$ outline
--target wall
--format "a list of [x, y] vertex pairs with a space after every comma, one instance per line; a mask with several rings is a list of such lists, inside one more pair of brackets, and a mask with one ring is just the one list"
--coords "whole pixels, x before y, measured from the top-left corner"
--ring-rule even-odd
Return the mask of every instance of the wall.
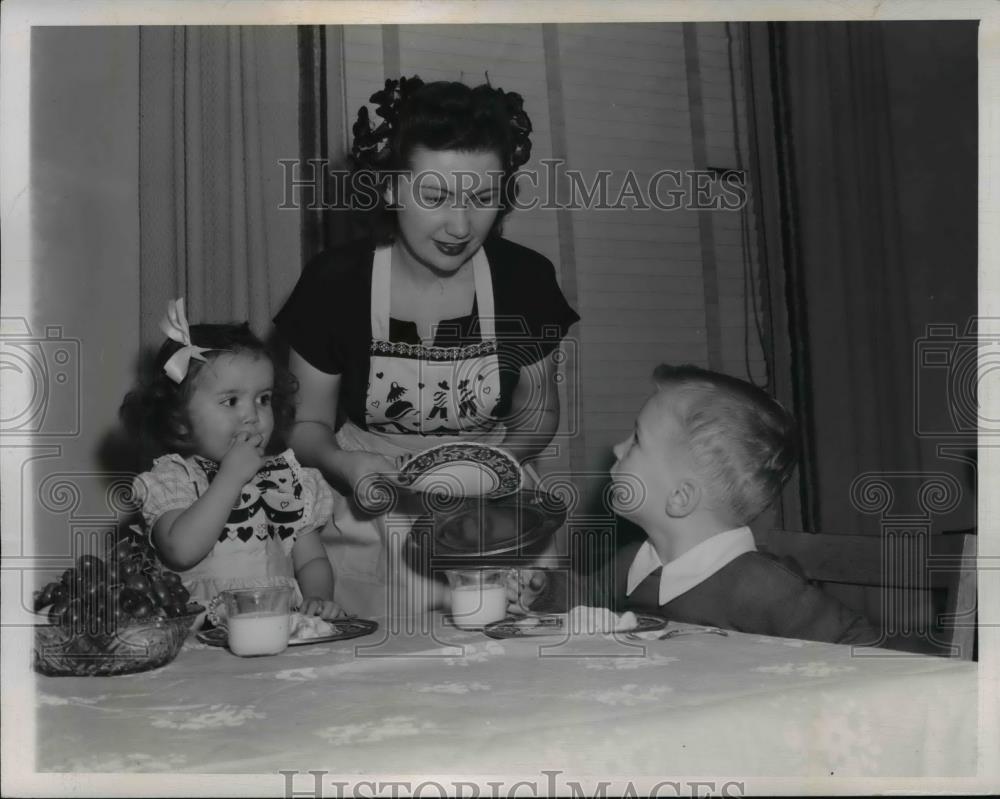
[[[78, 361], [70, 341], [71, 363], [50, 370], [50, 413], [43, 428], [68, 434], [34, 438], [36, 456], [28, 489], [17, 500], [34, 511], [35, 525], [30, 531], [37, 554], [66, 555], [72, 529], [81, 519], [113, 516], [107, 493], [107, 476], [102, 474], [108, 433], [115, 425], [117, 408], [132, 379], [138, 338], [139, 244], [138, 207], [138, 29], [125, 27], [71, 28], [34, 27], [31, 44], [31, 196], [32, 200], [31, 331], [37, 336], [54, 325], [66, 340], [78, 340]], [[57, 487], [63, 480], [77, 488], [77, 497]], [[78, 410], [80, 424], [63, 425]], [[55, 382], [60, 373], [70, 378], [64, 382]]]

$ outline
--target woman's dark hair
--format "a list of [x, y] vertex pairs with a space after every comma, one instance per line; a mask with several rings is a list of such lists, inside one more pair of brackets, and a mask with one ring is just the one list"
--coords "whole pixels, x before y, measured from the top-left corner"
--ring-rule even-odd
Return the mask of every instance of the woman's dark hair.
[[141, 448], [144, 457], [174, 452], [185, 456], [193, 453], [187, 407], [198, 376], [206, 363], [224, 354], [246, 354], [270, 360], [274, 364], [275, 376], [271, 402], [275, 420], [275, 428], [269, 447], [273, 451], [294, 418], [294, 398], [297, 386], [292, 375], [282, 368], [267, 346], [250, 331], [248, 324], [199, 324], [190, 326], [191, 342], [210, 351], [203, 353], [206, 361], [191, 358], [186, 376], [181, 383], [175, 383], [164, 371], [164, 365], [183, 345], [168, 338], [152, 359], [143, 365], [138, 386], [127, 394], [119, 410], [119, 416], [125, 428]]
[[370, 101], [378, 105], [376, 113], [383, 121], [372, 129], [367, 107], [362, 107], [353, 128], [354, 138], [352, 149], [353, 186], [363, 188], [364, 206], [372, 208], [368, 218], [371, 233], [379, 244], [391, 241], [395, 232], [395, 211], [385, 203], [384, 193], [392, 174], [410, 169], [413, 151], [420, 147], [436, 151], [493, 152], [498, 155], [503, 169], [499, 212], [490, 235], [499, 235], [503, 219], [512, 209], [517, 196], [516, 172], [530, 157], [532, 128], [520, 95], [484, 84], [474, 87], [457, 82], [424, 83], [417, 76], [387, 81], [384, 89], [371, 96]]

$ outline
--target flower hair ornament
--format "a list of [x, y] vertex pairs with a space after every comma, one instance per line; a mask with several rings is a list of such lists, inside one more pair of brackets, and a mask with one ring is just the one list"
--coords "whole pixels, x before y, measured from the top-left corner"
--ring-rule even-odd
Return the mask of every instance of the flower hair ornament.
[[[376, 105], [376, 114], [382, 121], [373, 129], [367, 106], [362, 106], [352, 127], [353, 141], [351, 152], [353, 160], [358, 167], [376, 170], [386, 167], [391, 158], [390, 142], [397, 127], [400, 109], [408, 97], [423, 86], [424, 82], [416, 75], [410, 78], [402, 77], [398, 80], [386, 79], [384, 88], [371, 96], [368, 101]], [[512, 149], [506, 168], [512, 173], [529, 160], [531, 149], [530, 135], [532, 131], [530, 119], [523, 108], [523, 98], [520, 94], [496, 88], [494, 92], [502, 97], [508, 114], [512, 135]]]
[[202, 361], [206, 360], [203, 354], [211, 349], [194, 346], [191, 340], [189, 327], [185, 312], [184, 298], [168, 301], [167, 315], [160, 321], [160, 328], [168, 338], [183, 345], [180, 349], [172, 355], [164, 365], [164, 371], [170, 379], [179, 384], [187, 377], [190, 360], [194, 358]]

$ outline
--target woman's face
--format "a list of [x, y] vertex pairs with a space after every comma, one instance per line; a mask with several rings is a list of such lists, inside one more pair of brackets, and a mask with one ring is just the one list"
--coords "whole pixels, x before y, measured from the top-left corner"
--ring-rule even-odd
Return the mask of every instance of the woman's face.
[[399, 177], [396, 194], [398, 242], [403, 245], [403, 256], [441, 276], [453, 274], [477, 252], [490, 232], [499, 212], [503, 172], [499, 156], [494, 152], [437, 151], [418, 146], [410, 158], [411, 173]]

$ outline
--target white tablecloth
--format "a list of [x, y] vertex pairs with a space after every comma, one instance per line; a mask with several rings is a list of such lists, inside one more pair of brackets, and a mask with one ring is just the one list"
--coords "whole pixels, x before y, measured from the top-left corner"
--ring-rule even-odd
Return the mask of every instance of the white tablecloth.
[[737, 634], [688, 636], [640, 645], [607, 638], [491, 640], [480, 633], [455, 630], [436, 617], [425, 632], [379, 633], [351, 641], [291, 648], [277, 657], [242, 659], [190, 639], [174, 663], [149, 673], [111, 678], [37, 678], [37, 770], [64, 772], [248, 772], [272, 774], [276, 782], [261, 785], [261, 792], [282, 793], [276, 771], [326, 770], [332, 774], [476, 774], [535, 775], [555, 770], [564, 775], [622, 775], [644, 778], [684, 774], [733, 775], [745, 780], [767, 776], [976, 776], [977, 699], [976, 664], [801, 641]]

